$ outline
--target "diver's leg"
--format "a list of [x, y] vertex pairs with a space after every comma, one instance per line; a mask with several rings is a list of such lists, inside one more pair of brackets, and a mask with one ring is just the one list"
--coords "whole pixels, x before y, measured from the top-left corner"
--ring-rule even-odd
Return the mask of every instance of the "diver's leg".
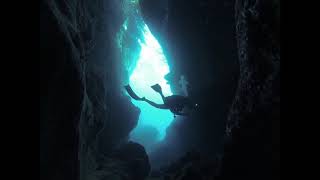
[[154, 84], [156, 85], [151, 86], [152, 89], [160, 94], [164, 103], [165, 103], [165, 98], [163, 94], [161, 86], [158, 84]]
[[163, 91], [159, 92], [159, 93], [161, 96], [164, 103], [165, 103], [165, 98], [162, 92]]
[[154, 107], [161, 109], [169, 109], [163, 104], [158, 104], [151, 101], [145, 98], [142, 98], [142, 100], [148, 103]]

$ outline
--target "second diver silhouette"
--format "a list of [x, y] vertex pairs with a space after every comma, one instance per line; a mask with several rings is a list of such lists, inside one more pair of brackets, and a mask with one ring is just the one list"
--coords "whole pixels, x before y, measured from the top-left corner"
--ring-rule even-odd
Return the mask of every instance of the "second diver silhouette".
[[175, 115], [186, 116], [190, 114], [182, 111], [186, 108], [191, 109], [192, 109], [198, 106], [198, 104], [195, 104], [191, 102], [189, 98], [184, 96], [178, 95], [173, 95], [165, 97], [163, 94], [161, 86], [158, 84], [154, 84], [156, 85], [151, 86], [152, 89], [160, 94], [162, 98], [163, 102], [163, 104], [158, 104], [149, 100], [144, 97], [141, 98], [137, 96], [131, 88], [130, 85], [126, 85], [125, 88], [130, 96], [134, 99], [140, 101], [144, 101], [148, 103], [154, 107], [161, 109], [169, 109], [174, 115], [175, 118], [177, 116]]

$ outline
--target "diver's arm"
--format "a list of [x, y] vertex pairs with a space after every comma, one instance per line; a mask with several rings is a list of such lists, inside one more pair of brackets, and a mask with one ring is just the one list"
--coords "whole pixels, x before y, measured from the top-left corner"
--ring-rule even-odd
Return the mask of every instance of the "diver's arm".
[[163, 104], [158, 104], [151, 101], [145, 98], [142, 98], [141, 100], [146, 102], [155, 107], [161, 109], [169, 109]]
[[188, 116], [189, 114], [188, 113], [177, 112], [174, 114], [178, 115], [183, 116]]
[[177, 112], [174, 114], [181, 116], [188, 116], [190, 114]]

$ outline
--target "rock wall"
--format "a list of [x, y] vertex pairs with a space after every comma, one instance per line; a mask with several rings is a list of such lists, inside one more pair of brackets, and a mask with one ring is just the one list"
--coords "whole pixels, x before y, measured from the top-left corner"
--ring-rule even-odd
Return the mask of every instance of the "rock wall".
[[[176, 73], [168, 76], [169, 82], [176, 82], [180, 74], [185, 74], [193, 86], [190, 90], [190, 96], [199, 100], [200, 108], [198, 113], [187, 122], [183, 119], [175, 121], [169, 130], [167, 139], [174, 147], [190, 143], [200, 149], [202, 145], [207, 147], [211, 153], [220, 152], [214, 149], [220, 146], [218, 142], [224, 143], [223, 158], [221, 162], [221, 174], [216, 178], [227, 179], [270, 179], [278, 177], [280, 170], [279, 166], [280, 156], [279, 148], [280, 144], [280, 41], [280, 2], [264, 0], [212, 1], [194, 1], [182, 2], [177, 0], [168, 2], [168, 16], [167, 31], [159, 33], [171, 61], [172, 72]], [[158, 15], [158, 20], [150, 20], [150, 26], [154, 26], [154, 29], [160, 29], [161, 25], [155, 22], [160, 23], [165, 16]], [[232, 56], [232, 36], [236, 42], [237, 57]], [[219, 127], [225, 127], [225, 137], [221, 138], [220, 133]], [[159, 154], [176, 150], [167, 147]], [[232, 79], [236, 81], [236, 90], [232, 91]], [[148, 19], [157, 17], [156, 13], [145, 18]], [[235, 66], [239, 71], [239, 77], [236, 70], [231, 71]], [[239, 64], [231, 64], [233, 58]], [[234, 16], [228, 20], [228, 14]], [[153, 13], [145, 9], [145, 13]], [[178, 86], [174, 90], [178, 92]], [[200, 73], [197, 69], [201, 69]]]
[[240, 65], [240, 76], [238, 84], [238, 88], [229, 114], [226, 132], [226, 137], [227, 141], [223, 160], [221, 176], [224, 179], [232, 179], [241, 177], [241, 179], [274, 179], [280, 177], [280, 169], [279, 165], [280, 161], [280, 40], [279, 1], [255, 0], [237, 0], [235, 6], [236, 14], [235, 12], [238, 48], [238, 54]]
[[[40, 179], [56, 180], [91, 179], [104, 179], [108, 177], [120, 178], [116, 172], [126, 169], [121, 178], [132, 179], [142, 179], [147, 176], [149, 163], [143, 148], [139, 144], [128, 143], [128, 135], [135, 126], [139, 115], [139, 110], [131, 104], [130, 99], [124, 96], [121, 90], [122, 66], [120, 57], [115, 38], [117, 32], [123, 22], [121, 7], [122, 1], [82, 0], [74, 0], [62, 1], [58, 0], [50, 1], [42, 0], [40, 4], [40, 114]], [[134, 154], [131, 159], [110, 155], [118, 151]], [[140, 164], [142, 174], [136, 175], [133, 169], [138, 167]], [[136, 157], [139, 161], [133, 161]], [[127, 173], [127, 178], [123, 176]]]
[[193, 149], [197, 149], [204, 153], [213, 155], [214, 157], [216, 153], [222, 153], [224, 132], [226, 120], [233, 100], [237, 85], [239, 66], [237, 56], [237, 50], [234, 15], [234, 1], [230, 0], [224, 1], [215, 0], [211, 1], [205, 0], [200, 1], [196, 0], [184, 1], [179, 0], [161, 1], [140, 1], [145, 20], [151, 31], [159, 41], [168, 59], [171, 73], [166, 77], [170, 84], [174, 93], [181, 94], [181, 89], [179, 86], [180, 75], [184, 75], [189, 83], [188, 90], [190, 98], [199, 104], [199, 109], [188, 119], [177, 117], [167, 131], [167, 137], [161, 148], [150, 158], [155, 162], [163, 161], [168, 164], [170, 160], [178, 158], [183, 154]]

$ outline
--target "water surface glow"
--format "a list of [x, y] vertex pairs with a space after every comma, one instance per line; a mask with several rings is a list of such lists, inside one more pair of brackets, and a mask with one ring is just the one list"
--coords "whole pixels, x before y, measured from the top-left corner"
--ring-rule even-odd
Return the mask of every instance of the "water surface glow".
[[[147, 26], [148, 25], [144, 25], [143, 34], [143, 40], [138, 40], [141, 47], [140, 54], [135, 68], [130, 76], [130, 84], [132, 88], [138, 96], [146, 98], [157, 103], [163, 103], [161, 96], [150, 87], [151, 86], [157, 83], [161, 85], [163, 92], [165, 96], [172, 95], [171, 91], [170, 86], [165, 79], [164, 76], [170, 72], [166, 57], [164, 56], [163, 51], [160, 45], [156, 39], [152, 34]], [[131, 140], [142, 143], [151, 143], [146, 141], [145, 139], [148, 138], [152, 141], [160, 141], [164, 138], [166, 134], [166, 130], [173, 120], [173, 114], [168, 110], [158, 109], [153, 107], [145, 102], [138, 101], [131, 99], [132, 103], [138, 107], [141, 111], [138, 123], [136, 128], [131, 132], [130, 136]], [[145, 128], [153, 129], [153, 131], [157, 131], [152, 134], [148, 133], [144, 133]], [[144, 137], [146, 136], [153, 136], [153, 137]]]

